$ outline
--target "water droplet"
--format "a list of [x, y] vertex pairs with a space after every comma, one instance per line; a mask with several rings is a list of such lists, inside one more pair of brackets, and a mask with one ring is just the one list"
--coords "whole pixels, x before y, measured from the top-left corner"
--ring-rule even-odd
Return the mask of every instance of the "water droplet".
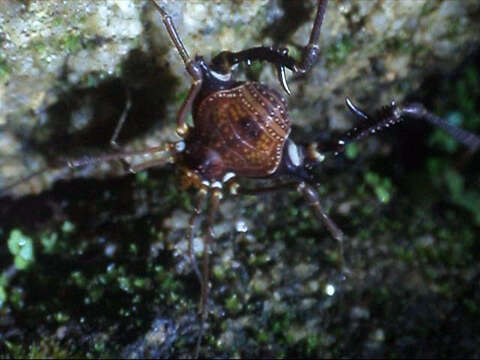
[[333, 296], [335, 293], [335, 289], [334, 285], [330, 284], [327, 284], [325, 287], [325, 293], [329, 296]]
[[242, 220], [238, 221], [237, 221], [235, 225], [236, 231], [239, 232], [244, 233], [248, 231], [248, 227], [244, 221]]

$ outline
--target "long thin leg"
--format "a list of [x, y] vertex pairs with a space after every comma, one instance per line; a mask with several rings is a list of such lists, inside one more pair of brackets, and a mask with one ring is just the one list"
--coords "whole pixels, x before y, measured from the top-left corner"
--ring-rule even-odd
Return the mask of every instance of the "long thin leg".
[[185, 122], [186, 115], [191, 108], [193, 101], [201, 88], [202, 82], [202, 72], [200, 67], [196, 61], [190, 57], [179, 36], [171, 17], [161, 5], [155, 0], [151, 0], [162, 16], [162, 20], [170, 37], [185, 65], [187, 71], [192, 78], [192, 84], [186, 99], [185, 100], [177, 114], [177, 133], [180, 137], [185, 138], [189, 128]]
[[129, 112], [131, 108], [131, 98], [129, 90], [125, 87], [126, 100], [125, 107], [116, 126], [111, 138], [110, 141], [111, 147], [118, 151], [119, 147], [119, 146], [117, 142], [118, 137], [123, 126], [125, 122]]
[[312, 207], [317, 218], [321, 220], [328, 230], [334, 239], [338, 242], [339, 252], [339, 267], [342, 272], [349, 272], [345, 266], [344, 255], [344, 244], [345, 236], [341, 229], [331, 220], [322, 206], [319, 198], [318, 194], [312, 186], [304, 182], [298, 184], [297, 189], [305, 198], [310, 206]]
[[[113, 149], [117, 151], [121, 149], [117, 141], [118, 137], [123, 126], [125, 122], [131, 107], [131, 98], [130, 93], [127, 87], [125, 87], [125, 91], [126, 99], [125, 107], [115, 128], [110, 140], [110, 144]], [[131, 166], [129, 162], [124, 159], [120, 159], [121, 164], [122, 164], [125, 171], [128, 172], [135, 173]]]
[[0, 195], [6, 195], [10, 190], [19, 185], [27, 182], [36, 177], [40, 176], [48, 171], [55, 170], [74, 169], [76, 168], [99, 163], [120, 160], [130, 156], [139, 156], [163, 152], [165, 154], [164, 158], [141, 163], [131, 168], [135, 171], [148, 167], [157, 165], [164, 164], [169, 155], [171, 155], [175, 148], [171, 143], [166, 145], [151, 147], [135, 151], [126, 151], [96, 155], [87, 154], [80, 157], [60, 160], [51, 167], [45, 167], [25, 177], [11, 183], [0, 189]]
[[164, 145], [151, 147], [139, 150], [129, 151], [124, 151], [112, 153], [108, 153], [97, 155], [93, 155], [87, 154], [80, 157], [62, 160], [57, 164], [59, 168], [67, 167], [71, 168], [75, 168], [98, 163], [118, 160], [127, 157], [132, 156], [136, 156], [147, 155], [161, 152], [170, 153], [172, 146], [171, 148], [170, 144], [166, 146]]
[[461, 128], [453, 125], [432, 113], [428, 112], [422, 104], [418, 103], [412, 103], [403, 106], [400, 108], [401, 116], [409, 116], [416, 119], [420, 119], [422, 118], [445, 131], [456, 140], [460, 142], [471, 149], [471, 151], [475, 151], [480, 148], [480, 137]]
[[187, 96], [179, 110], [177, 114], [177, 127], [176, 132], [180, 137], [185, 138], [189, 130], [188, 126], [185, 121], [186, 116], [188, 112], [191, 108], [193, 101], [201, 88], [202, 82], [202, 77], [200, 76], [194, 79]]
[[194, 206], [194, 212], [190, 218], [189, 223], [188, 231], [186, 237], [188, 240], [188, 247], [189, 259], [192, 265], [192, 267], [199, 280], [199, 283], [202, 284], [203, 280], [199, 269], [196, 260], [193, 247], [195, 228], [200, 216], [202, 204], [205, 200], [208, 192], [204, 189], [200, 189], [197, 193], [197, 200]]
[[10, 190], [23, 183], [26, 183], [31, 180], [39, 176], [40, 176], [50, 170], [52, 170], [48, 167], [45, 167], [38, 170], [18, 180], [14, 181], [2, 188], [0, 188], [0, 196], [7, 195]]
[[213, 225], [214, 221], [222, 195], [219, 189], [210, 189], [209, 194], [208, 215], [207, 213], [206, 231], [203, 254], [201, 292], [201, 296], [199, 309], [200, 317], [200, 331], [197, 340], [195, 354], [195, 358], [198, 358], [199, 354], [202, 337], [203, 337], [204, 327], [207, 317], [207, 304], [209, 293], [209, 251], [210, 245], [214, 236], [213, 231]]
[[328, 0], [318, 0], [318, 4], [314, 24], [310, 36], [308, 44], [304, 47], [301, 59], [299, 63], [297, 63], [296, 70], [295, 72], [304, 73], [308, 71], [314, 64], [318, 58], [320, 49], [318, 43], [319, 36], [321, 28], [325, 14]]
[[163, 158], [159, 158], [151, 160], [150, 160], [133, 165], [133, 166], [129, 165], [128, 169], [125, 169], [130, 173], [134, 174], [142, 170], [147, 169], [153, 167], [159, 167], [164, 165], [169, 161], [168, 157], [161, 157]]
[[328, 0], [317, 0], [317, 8], [314, 22], [308, 44], [304, 47], [300, 62], [288, 55], [288, 51], [286, 48], [266, 47], [256, 47], [237, 52], [224, 51], [220, 53], [212, 59], [212, 68], [216, 71], [223, 73], [229, 73], [232, 66], [241, 62], [249, 62], [256, 60], [268, 61], [276, 66], [278, 78], [285, 91], [290, 94], [285, 77], [285, 67], [295, 73], [305, 73], [311, 68], [318, 58], [319, 54], [319, 50], [318, 41], [320, 32], [327, 6]]
[[332, 151], [336, 154], [342, 152], [347, 144], [377, 133], [384, 129], [395, 125], [407, 118], [419, 119], [423, 119], [445, 131], [456, 140], [470, 149], [470, 153], [480, 149], [480, 136], [449, 123], [445, 120], [431, 113], [420, 103], [414, 103], [399, 105], [393, 102], [388, 106], [385, 106], [375, 112], [373, 116], [368, 115], [366, 112], [360, 109], [347, 97], [346, 102], [347, 106], [354, 115], [361, 119], [361, 123], [357, 126], [347, 132], [331, 143], [325, 146], [320, 150], [328, 152]]
[[341, 229], [339, 228], [327, 214], [321, 204], [318, 194], [313, 187], [305, 182], [289, 182], [285, 183], [279, 184], [273, 186], [254, 188], [240, 188], [236, 191], [241, 194], [250, 194], [250, 195], [286, 189], [295, 189], [303, 195], [307, 201], [308, 205], [312, 207], [317, 218], [324, 224], [331, 235], [339, 244], [339, 267], [342, 272], [348, 272], [348, 271], [345, 265], [344, 256], [344, 245], [345, 236]]
[[162, 20], [169, 34], [169, 35], [184, 63], [187, 65], [192, 61], [179, 36], [171, 17], [165, 10], [156, 0], [152, 0], [154, 5], [160, 13], [162, 17]]

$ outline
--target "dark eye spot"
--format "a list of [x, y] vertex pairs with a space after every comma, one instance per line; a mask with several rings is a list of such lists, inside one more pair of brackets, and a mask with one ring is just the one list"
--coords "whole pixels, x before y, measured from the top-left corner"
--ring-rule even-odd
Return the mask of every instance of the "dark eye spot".
[[239, 129], [242, 135], [246, 138], [252, 139], [253, 138], [257, 138], [260, 134], [261, 133], [261, 129], [255, 119], [254, 119], [250, 117], [241, 117], [238, 122], [240, 129]]

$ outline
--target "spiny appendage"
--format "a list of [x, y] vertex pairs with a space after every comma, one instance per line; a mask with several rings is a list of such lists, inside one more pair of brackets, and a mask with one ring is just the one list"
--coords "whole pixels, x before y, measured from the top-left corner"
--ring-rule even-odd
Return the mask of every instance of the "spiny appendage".
[[383, 107], [374, 114], [374, 116], [370, 116], [360, 109], [348, 98], [346, 98], [346, 103], [349, 109], [358, 117], [362, 119], [362, 123], [339, 138], [335, 147], [335, 155], [343, 151], [345, 145], [350, 142], [358, 140], [369, 135], [372, 135], [384, 129], [397, 124], [407, 117], [414, 119], [423, 119], [445, 131], [456, 140], [474, 151], [480, 148], [480, 137], [466, 130], [451, 124], [447, 121], [431, 113], [420, 103], [414, 103], [399, 105], [392, 101], [390, 105]]
[[247, 82], [235, 88], [216, 92], [206, 98], [201, 103], [195, 115], [195, 128], [196, 136], [202, 139], [203, 143], [220, 154], [226, 167], [244, 176], [265, 176], [274, 172], [280, 163], [284, 144], [290, 132], [290, 126], [285, 99], [275, 91], [261, 84]]
[[370, 116], [360, 109], [347, 97], [346, 102], [347, 106], [355, 116], [359, 117], [362, 121], [360, 125], [353, 128], [339, 138], [335, 152], [338, 153], [344, 151], [344, 146], [350, 142], [362, 139], [367, 136], [372, 135], [384, 129], [397, 124], [403, 120], [402, 116], [403, 114], [400, 108], [393, 100], [389, 106], [384, 106], [375, 112], [374, 116]]

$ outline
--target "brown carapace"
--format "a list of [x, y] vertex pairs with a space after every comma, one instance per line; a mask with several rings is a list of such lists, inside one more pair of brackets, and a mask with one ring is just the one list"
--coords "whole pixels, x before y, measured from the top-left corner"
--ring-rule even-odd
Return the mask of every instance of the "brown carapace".
[[196, 169], [201, 178], [211, 181], [220, 181], [229, 172], [238, 176], [257, 177], [267, 177], [276, 171], [281, 162], [283, 149], [290, 132], [290, 123], [287, 112], [286, 100], [276, 91], [256, 82], [245, 82], [228, 89], [215, 91], [205, 96], [194, 104], [193, 113], [194, 126], [186, 139], [186, 148], [183, 158], [189, 169]]
[[[200, 320], [199, 332], [195, 352], [198, 358], [206, 318], [209, 287], [209, 245], [212, 240], [212, 227], [224, 187], [233, 193], [254, 194], [281, 189], [292, 189], [302, 193], [317, 219], [324, 224], [338, 244], [340, 272], [346, 272], [343, 257], [343, 233], [328, 216], [322, 206], [315, 188], [311, 169], [323, 161], [326, 155], [335, 156], [342, 152], [346, 144], [378, 132], [397, 123], [407, 117], [418, 119], [422, 118], [446, 131], [457, 140], [473, 150], [480, 148], [480, 138], [433, 115], [418, 103], [398, 105], [393, 102], [370, 116], [346, 99], [347, 106], [360, 121], [358, 126], [326, 144], [312, 143], [298, 146], [289, 137], [291, 128], [286, 99], [277, 91], [259, 82], [243, 82], [235, 80], [231, 71], [236, 64], [256, 60], [265, 61], [274, 65], [283, 90], [290, 95], [285, 75], [286, 68], [295, 73], [305, 73], [313, 66], [319, 55], [318, 39], [328, 0], [315, 0], [316, 12], [309, 40], [299, 60], [293, 59], [285, 48], [255, 47], [238, 52], [222, 51], [208, 63], [200, 56], [191, 58], [179, 37], [172, 20], [164, 7], [157, 0], [150, 0], [158, 11], [172, 41], [185, 65], [186, 70], [192, 78], [192, 85], [186, 98], [177, 115], [177, 132], [183, 140], [132, 152], [119, 151], [116, 141], [125, 120], [129, 107], [129, 102], [110, 140], [116, 152], [95, 156], [86, 156], [65, 161], [58, 165], [62, 168], [74, 168], [99, 162], [121, 160], [126, 169], [132, 172], [151, 167], [163, 165], [169, 161], [175, 163], [180, 172], [182, 186], [193, 186], [198, 189], [198, 197], [187, 235], [192, 266], [201, 283]], [[202, 269], [197, 266], [192, 248], [195, 229], [203, 202], [207, 202], [207, 208]], [[260, 178], [284, 178], [285, 182], [269, 187], [250, 189], [241, 188], [236, 181], [237, 177]], [[131, 155], [163, 153], [163, 157], [134, 165], [127, 162]], [[0, 190], [0, 194], [50, 169], [45, 168]], [[185, 118], [190, 110], [193, 116], [193, 127], [187, 125]]]

